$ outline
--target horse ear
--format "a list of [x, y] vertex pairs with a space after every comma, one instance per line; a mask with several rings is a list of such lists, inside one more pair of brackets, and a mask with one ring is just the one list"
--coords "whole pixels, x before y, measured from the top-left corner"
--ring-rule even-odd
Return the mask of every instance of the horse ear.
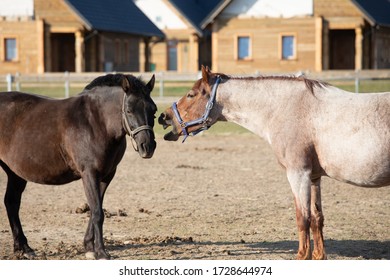
[[123, 90], [127, 93], [129, 91], [130, 85], [130, 84], [126, 76], [123, 76], [122, 81], [122, 86]]
[[147, 84], [146, 87], [148, 88], [149, 92], [150, 95], [150, 91], [151, 93], [153, 89], [155, 84], [155, 76], [154, 73], [150, 80]]
[[204, 67], [202, 64], [201, 68], [202, 72], [202, 81], [206, 83], [210, 82], [209, 81], [210, 75], [211, 74], [210, 70], [208, 66]]

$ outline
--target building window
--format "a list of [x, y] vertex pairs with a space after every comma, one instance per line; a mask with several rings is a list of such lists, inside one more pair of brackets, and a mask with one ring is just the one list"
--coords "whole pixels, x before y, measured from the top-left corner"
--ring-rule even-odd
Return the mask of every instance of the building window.
[[236, 58], [239, 60], [247, 60], [251, 59], [252, 55], [251, 54], [251, 37], [249, 36], [237, 36], [236, 45]]
[[289, 60], [296, 59], [296, 39], [295, 35], [281, 35], [281, 59], [284, 60]]
[[16, 61], [18, 57], [17, 48], [17, 43], [16, 38], [5, 38], [4, 41], [4, 60], [7, 61]]
[[177, 41], [173, 40], [169, 40], [171, 41], [168, 41], [168, 70], [177, 71], [178, 69], [178, 56]]

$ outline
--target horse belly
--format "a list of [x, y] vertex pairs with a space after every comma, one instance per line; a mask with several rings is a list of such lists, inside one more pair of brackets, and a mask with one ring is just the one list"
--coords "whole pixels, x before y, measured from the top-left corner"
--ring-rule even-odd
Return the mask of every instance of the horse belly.
[[[385, 172], [374, 170], [370, 170], [367, 172], [349, 172], [341, 170], [336, 167], [335, 169], [329, 168], [325, 171], [327, 176], [328, 176], [339, 181], [362, 187], [381, 187], [390, 185], [390, 172]], [[356, 170], [362, 170], [361, 168]]]
[[346, 146], [344, 147], [340, 147], [334, 151], [328, 152], [326, 156], [322, 154], [319, 158], [321, 166], [325, 172], [327, 176], [335, 179], [341, 181], [355, 185], [365, 187], [378, 187], [390, 185], [390, 164], [389, 153], [378, 147], [372, 147], [371, 145], [367, 145], [359, 149], [353, 150]]
[[17, 165], [10, 168], [20, 177], [27, 181], [36, 183], [40, 184], [53, 185], [60, 185], [69, 183], [75, 180], [80, 179], [80, 176], [71, 170], [63, 168], [47, 168], [47, 166], [39, 166], [31, 164], [28, 168], [23, 167], [25, 166], [20, 167]]
[[3, 160], [12, 171], [20, 177], [28, 181], [41, 184], [47, 184], [54, 185], [65, 184], [80, 178], [80, 175], [67, 165], [61, 155], [60, 151], [47, 147], [46, 149], [40, 148], [24, 150], [20, 146], [17, 151], [11, 148]]

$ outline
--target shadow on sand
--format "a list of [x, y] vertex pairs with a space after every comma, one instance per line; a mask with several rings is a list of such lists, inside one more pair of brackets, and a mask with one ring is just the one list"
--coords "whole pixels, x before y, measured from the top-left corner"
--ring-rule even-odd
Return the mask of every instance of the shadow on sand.
[[[228, 259], [264, 259], [262, 255], [281, 254], [280, 260], [288, 254], [288, 259], [295, 259], [296, 252], [298, 247], [298, 241], [292, 241], [262, 242], [253, 243], [231, 242], [195, 242], [172, 243], [154, 242], [146, 244], [107, 244], [107, 249], [115, 255], [115, 251], [121, 251], [122, 258], [124, 250], [129, 252], [129, 258], [145, 258], [141, 250], [136, 253], [137, 249], [143, 249], [157, 247], [164, 251], [166, 250], [172, 252], [170, 259], [181, 259], [181, 251], [188, 245], [199, 248], [205, 247], [212, 248], [213, 254], [206, 254], [204, 249], [202, 254], [198, 251], [192, 255], [191, 259], [224, 259], [224, 255]], [[329, 259], [341, 259], [345, 258], [350, 259], [368, 259], [366, 260], [383, 259], [390, 260], [390, 241], [345, 240], [326, 240], [325, 243], [327, 254]], [[149, 255], [148, 258], [154, 258], [152, 255]], [[155, 259], [160, 259], [157, 256]]]

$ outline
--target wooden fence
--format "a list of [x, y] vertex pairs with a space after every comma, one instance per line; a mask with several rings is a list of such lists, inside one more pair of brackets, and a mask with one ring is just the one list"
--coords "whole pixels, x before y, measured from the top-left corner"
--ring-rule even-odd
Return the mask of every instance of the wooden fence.
[[[83, 87], [97, 77], [106, 74], [101, 72], [73, 73], [65, 72], [63, 73], [26, 74], [16, 74], [0, 75], [0, 87], [6, 88], [8, 91], [15, 90], [20, 90], [22, 86], [41, 86], [56, 85], [63, 86], [64, 90], [64, 97], [69, 97], [69, 90], [71, 86], [76, 86]], [[354, 81], [355, 85], [355, 92], [359, 92], [359, 85], [361, 80], [372, 80], [383, 79], [390, 80], [390, 69], [385, 70], [373, 70], [351, 71], [335, 71], [337, 70], [318, 72], [279, 73], [262, 73], [258, 72], [239, 76], [279, 75], [304, 75], [310, 78], [317, 79], [330, 82], [335, 81]], [[159, 90], [159, 96], [164, 98], [164, 89], [168, 83], [193, 82], [201, 77], [200, 72], [196, 73], [159, 72], [146, 72], [142, 73], [131, 73], [132, 75], [141, 77], [145, 80], [149, 80], [154, 73]]]

